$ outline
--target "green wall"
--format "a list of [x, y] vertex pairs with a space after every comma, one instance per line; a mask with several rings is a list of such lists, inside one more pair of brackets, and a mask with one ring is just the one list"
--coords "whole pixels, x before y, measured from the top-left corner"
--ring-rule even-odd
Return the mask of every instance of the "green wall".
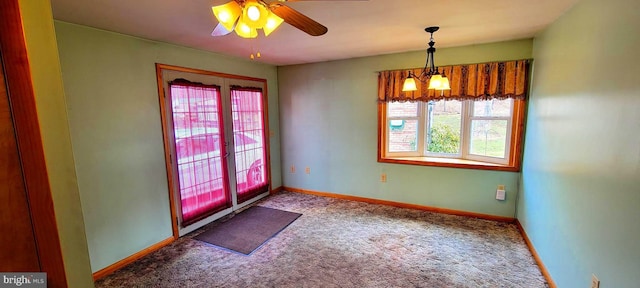
[[271, 140], [271, 166], [273, 187], [281, 187], [277, 73], [276, 67], [255, 62], [138, 38], [57, 21], [55, 25], [57, 36], [69, 118], [69, 124], [84, 218], [92, 270], [97, 271], [160, 241], [172, 236], [166, 171], [155, 67], [155, 63], [167, 64], [267, 79], [269, 102], [270, 129], [275, 133]]
[[558, 287], [589, 287], [592, 273], [597, 275], [601, 282], [601, 287], [639, 287], [640, 279], [640, 221], [640, 65], [634, 62], [640, 58], [640, 2], [636, 0], [617, 0], [613, 1], [583, 0], [543, 32], [534, 42], [535, 69], [529, 107], [521, 190], [518, 206], [518, 218]]
[[93, 287], [85, 230], [74, 164], [74, 159], [65, 104], [65, 93], [63, 86], [62, 78], [50, 3], [46, 0], [20, 0], [19, 4], [21, 12], [34, 91], [50, 187], [52, 195], [57, 225], [67, 280], [69, 287]]
[[[319, 63], [278, 67], [281, 129], [283, 180], [284, 186], [317, 191], [379, 199], [510, 217], [515, 217], [515, 206], [519, 173], [377, 163], [377, 71], [417, 67], [421, 67], [426, 60], [424, 51], [411, 52]], [[435, 55], [436, 65], [460, 64], [531, 58], [532, 54], [532, 39], [453, 48], [439, 48]], [[507, 200], [503, 202], [495, 200], [495, 190], [500, 183], [506, 185]], [[381, 172], [387, 173], [387, 183], [379, 182]], [[291, 165], [296, 165], [296, 173], [288, 172]], [[311, 174], [305, 174], [305, 166], [310, 168]]]

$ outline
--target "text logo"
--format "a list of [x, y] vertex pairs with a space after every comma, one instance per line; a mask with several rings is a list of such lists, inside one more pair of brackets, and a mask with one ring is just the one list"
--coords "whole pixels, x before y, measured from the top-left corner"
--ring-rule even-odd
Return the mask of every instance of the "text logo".
[[20, 287], [43, 288], [47, 288], [47, 278], [46, 273], [42, 272], [23, 272], [21, 273], [0, 273], [0, 288], [13, 287]]

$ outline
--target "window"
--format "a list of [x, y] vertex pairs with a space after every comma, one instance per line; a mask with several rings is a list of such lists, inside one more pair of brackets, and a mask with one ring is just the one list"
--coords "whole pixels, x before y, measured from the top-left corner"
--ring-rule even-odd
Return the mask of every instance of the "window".
[[[530, 60], [525, 59], [502, 62], [493, 62], [439, 67], [441, 71], [449, 78], [450, 90], [441, 91], [431, 90], [421, 82], [416, 83], [418, 87], [415, 91], [402, 92], [402, 83], [409, 73], [405, 70], [381, 71], [378, 76], [378, 125], [379, 129], [378, 162], [507, 171], [519, 171], [520, 165], [526, 95]], [[422, 72], [418, 69], [409, 71], [416, 75]]]
[[523, 118], [524, 101], [515, 99], [469, 100], [458, 101], [441, 99], [424, 102], [390, 102], [380, 103], [382, 123], [380, 161], [385, 162], [425, 165], [498, 170], [517, 171], [519, 167], [521, 129]]

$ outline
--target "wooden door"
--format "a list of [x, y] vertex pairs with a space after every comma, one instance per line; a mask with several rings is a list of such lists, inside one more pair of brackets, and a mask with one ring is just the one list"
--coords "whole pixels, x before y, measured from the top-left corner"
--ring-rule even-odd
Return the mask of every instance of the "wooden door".
[[26, 193], [12, 118], [11, 113], [5, 79], [0, 57], [0, 183], [0, 227], [1, 231], [0, 238], [0, 271], [9, 272], [40, 271], [40, 267], [32, 225], [29, 206]]
[[[47, 171], [35, 100], [35, 96], [30, 68], [19, 0], [1, 0], [0, 5], [0, 53], [3, 71], [3, 79], [0, 83], [1, 90], [0, 99], [1, 112], [0, 137], [1, 149], [0, 170], [4, 173], [0, 185], [0, 229], [5, 230], [0, 233], [0, 271], [32, 270], [47, 273], [47, 285], [52, 288], [67, 287], [67, 284], [51, 191]], [[31, 27], [32, 31], [44, 31], [50, 28], [43, 23]], [[27, 252], [10, 251], [13, 249], [31, 250]], [[18, 262], [12, 263], [12, 258], [17, 256]], [[29, 227], [31, 232], [26, 232]]]

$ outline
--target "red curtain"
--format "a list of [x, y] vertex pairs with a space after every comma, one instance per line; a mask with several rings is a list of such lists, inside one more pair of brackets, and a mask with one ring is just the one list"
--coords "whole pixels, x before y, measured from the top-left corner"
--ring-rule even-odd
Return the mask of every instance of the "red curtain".
[[231, 205], [227, 187], [227, 176], [225, 157], [225, 148], [222, 121], [220, 88], [216, 86], [182, 81], [172, 81], [170, 85], [171, 101], [175, 147], [175, 153], [174, 160], [177, 164], [181, 205], [182, 226], [187, 225], [210, 215]]
[[258, 88], [247, 88], [234, 86], [231, 90], [231, 95], [235, 158], [236, 174], [236, 189], [239, 203], [243, 202], [256, 196], [257, 195], [268, 191], [266, 148], [265, 130], [264, 123], [264, 107], [262, 90]]

